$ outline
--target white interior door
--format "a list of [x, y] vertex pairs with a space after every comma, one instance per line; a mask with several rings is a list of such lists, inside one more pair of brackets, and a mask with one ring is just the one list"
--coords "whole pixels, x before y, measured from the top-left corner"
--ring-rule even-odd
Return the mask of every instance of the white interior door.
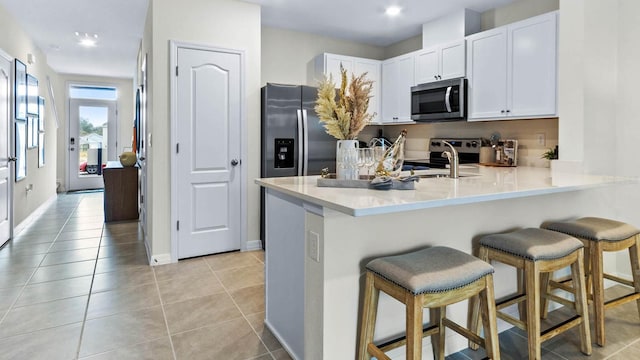
[[241, 140], [241, 54], [177, 47], [176, 118], [177, 123], [175, 167], [177, 183], [177, 225], [178, 259], [239, 249], [241, 245], [240, 225], [241, 213], [241, 173], [240, 168]]
[[102, 167], [109, 161], [117, 160], [116, 148], [117, 144], [117, 105], [116, 101], [83, 99], [70, 99], [69, 104], [69, 137], [68, 141], [69, 157], [68, 175], [69, 179], [68, 191], [103, 188]]
[[141, 75], [142, 84], [140, 88], [140, 110], [139, 149], [140, 182], [139, 187], [140, 195], [140, 210], [139, 214], [140, 222], [146, 241], [147, 227], [147, 205], [148, 201], [147, 194], [147, 154], [146, 150], [147, 132], [147, 103], [146, 99], [147, 89], [147, 58], [145, 54], [142, 64]]
[[0, 247], [12, 237], [11, 205], [12, 197], [11, 186], [12, 178], [10, 169], [10, 137], [11, 123], [10, 108], [11, 60], [0, 51]]

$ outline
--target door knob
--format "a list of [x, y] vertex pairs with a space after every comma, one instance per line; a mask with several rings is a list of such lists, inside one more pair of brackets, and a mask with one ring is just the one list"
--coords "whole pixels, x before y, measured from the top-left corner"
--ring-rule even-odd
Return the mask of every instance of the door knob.
[[7, 161], [8, 160], [10, 162], [16, 162], [17, 160], [17, 158], [15, 157], [8, 157]]
[[139, 160], [142, 161], [146, 160], [146, 157], [140, 157]]
[[235, 159], [232, 159], [230, 164], [233, 166], [237, 166], [240, 163], [239, 160]]

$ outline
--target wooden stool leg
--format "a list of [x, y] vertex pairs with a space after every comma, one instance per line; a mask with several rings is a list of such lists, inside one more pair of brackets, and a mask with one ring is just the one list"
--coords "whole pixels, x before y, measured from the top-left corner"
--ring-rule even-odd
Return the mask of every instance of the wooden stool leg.
[[438, 333], [431, 336], [432, 347], [434, 359], [444, 360], [445, 348], [445, 328], [443, 320], [446, 314], [446, 306], [441, 308], [430, 308], [430, 321], [432, 325], [438, 325]]
[[368, 344], [373, 342], [377, 312], [378, 301], [379, 297], [379, 290], [374, 287], [374, 274], [368, 271], [367, 270], [365, 282], [365, 290], [362, 316], [361, 321], [359, 342], [358, 349], [358, 360], [369, 360], [373, 357], [368, 353], [367, 348]]
[[538, 270], [537, 264], [533, 261], [526, 261], [524, 273], [526, 290], [527, 325], [529, 357], [530, 360], [541, 360], [540, 327], [540, 297], [538, 293], [540, 288], [540, 273]]
[[586, 355], [591, 355], [592, 349], [591, 342], [589, 318], [587, 300], [587, 292], [585, 284], [583, 250], [578, 250], [578, 258], [571, 266], [573, 285], [574, 290], [575, 288], [575, 308], [578, 315], [583, 319], [579, 330], [581, 342], [581, 351]]
[[[526, 272], [522, 269], [518, 268], [516, 269], [517, 277], [517, 289], [518, 295], [526, 294], [527, 281], [526, 276]], [[519, 302], [518, 305], [519, 317], [521, 321], [526, 322], [527, 320], [527, 305], [523, 302]]]
[[422, 358], [422, 344], [423, 322], [423, 295], [413, 295], [407, 291], [405, 302], [406, 306], [406, 359], [421, 360]]
[[[480, 303], [477, 294], [469, 299], [468, 307], [468, 312], [469, 316], [468, 321], [470, 331], [480, 335], [481, 325], [479, 321], [480, 313]], [[488, 251], [486, 247], [481, 246], [478, 255], [480, 259], [488, 263], [490, 263]], [[476, 350], [479, 348], [479, 344], [469, 341], [469, 348]], [[495, 307], [495, 299], [494, 301], [494, 309]]]
[[481, 292], [478, 300], [482, 303], [482, 318], [484, 327], [485, 349], [490, 359], [496, 360], [500, 360], [499, 343], [498, 338], [495, 299], [493, 277], [491, 273], [485, 277], [486, 284], [486, 288]]
[[596, 343], [600, 346], [604, 346], [606, 341], [605, 337], [604, 316], [604, 289], [603, 266], [603, 254], [602, 247], [600, 242], [594, 242], [592, 245], [590, 250], [591, 254], [591, 272], [593, 284], [593, 294], [595, 331]]
[[541, 308], [541, 319], [546, 319], [548, 314], [548, 304], [549, 302], [546, 296], [550, 291], [549, 282], [552, 273], [547, 272], [540, 274], [540, 280], [541, 288], [540, 286]]
[[[635, 291], [636, 293], [640, 293], [640, 235], [636, 235], [636, 239], [635, 244], [629, 248], [630, 261], [631, 269]], [[640, 316], [640, 299], [637, 299], [637, 304], [639, 316]]]

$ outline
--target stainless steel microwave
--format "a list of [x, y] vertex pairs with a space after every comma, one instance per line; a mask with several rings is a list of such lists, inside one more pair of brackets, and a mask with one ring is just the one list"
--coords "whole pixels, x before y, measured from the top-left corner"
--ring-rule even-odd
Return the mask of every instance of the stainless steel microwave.
[[467, 96], [466, 94], [467, 82], [465, 78], [454, 78], [430, 83], [420, 84], [411, 88], [411, 117], [413, 121], [424, 122], [457, 121], [466, 119]]

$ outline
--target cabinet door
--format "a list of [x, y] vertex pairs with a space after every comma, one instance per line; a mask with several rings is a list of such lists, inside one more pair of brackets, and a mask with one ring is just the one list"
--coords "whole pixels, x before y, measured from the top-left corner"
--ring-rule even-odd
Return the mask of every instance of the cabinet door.
[[352, 58], [346, 57], [342, 57], [334, 55], [327, 54], [325, 58], [325, 73], [328, 77], [330, 73], [335, 83], [337, 88], [339, 88], [341, 83], [341, 78], [340, 65], [342, 65], [347, 72], [349, 78], [353, 71], [354, 67]]
[[398, 86], [398, 63], [394, 60], [382, 62], [382, 114], [381, 123], [391, 123], [395, 122], [397, 111], [398, 95], [396, 90]]
[[502, 28], [495, 29], [467, 37], [468, 89], [468, 100], [469, 110], [468, 121], [502, 117], [506, 116], [507, 78], [507, 48], [506, 44], [507, 28]]
[[367, 78], [373, 81], [370, 101], [369, 102], [369, 112], [377, 114], [372, 118], [372, 122], [379, 122], [381, 117], [381, 76], [380, 77], [381, 69], [381, 63], [378, 61], [373, 61], [362, 59], [354, 59], [354, 75], [357, 76], [367, 71]]
[[414, 67], [414, 58], [413, 54], [408, 56], [404, 56], [398, 59], [398, 79], [396, 91], [397, 91], [397, 117], [396, 121], [411, 121], [411, 87], [415, 85]]
[[419, 51], [415, 56], [415, 83], [420, 84], [432, 82], [438, 80], [439, 70], [439, 57], [437, 48], [427, 49], [428, 50]]
[[465, 63], [466, 60], [465, 43], [466, 42], [463, 41], [445, 45], [440, 48], [440, 73], [441, 79], [449, 79], [453, 78], [464, 77], [466, 72]]
[[509, 26], [508, 50], [509, 58], [509, 79], [507, 91], [509, 95], [507, 102], [510, 116], [514, 117], [535, 116], [552, 116], [556, 114], [556, 81], [557, 77], [556, 72], [557, 47], [556, 40], [556, 13], [553, 13], [532, 18]]

